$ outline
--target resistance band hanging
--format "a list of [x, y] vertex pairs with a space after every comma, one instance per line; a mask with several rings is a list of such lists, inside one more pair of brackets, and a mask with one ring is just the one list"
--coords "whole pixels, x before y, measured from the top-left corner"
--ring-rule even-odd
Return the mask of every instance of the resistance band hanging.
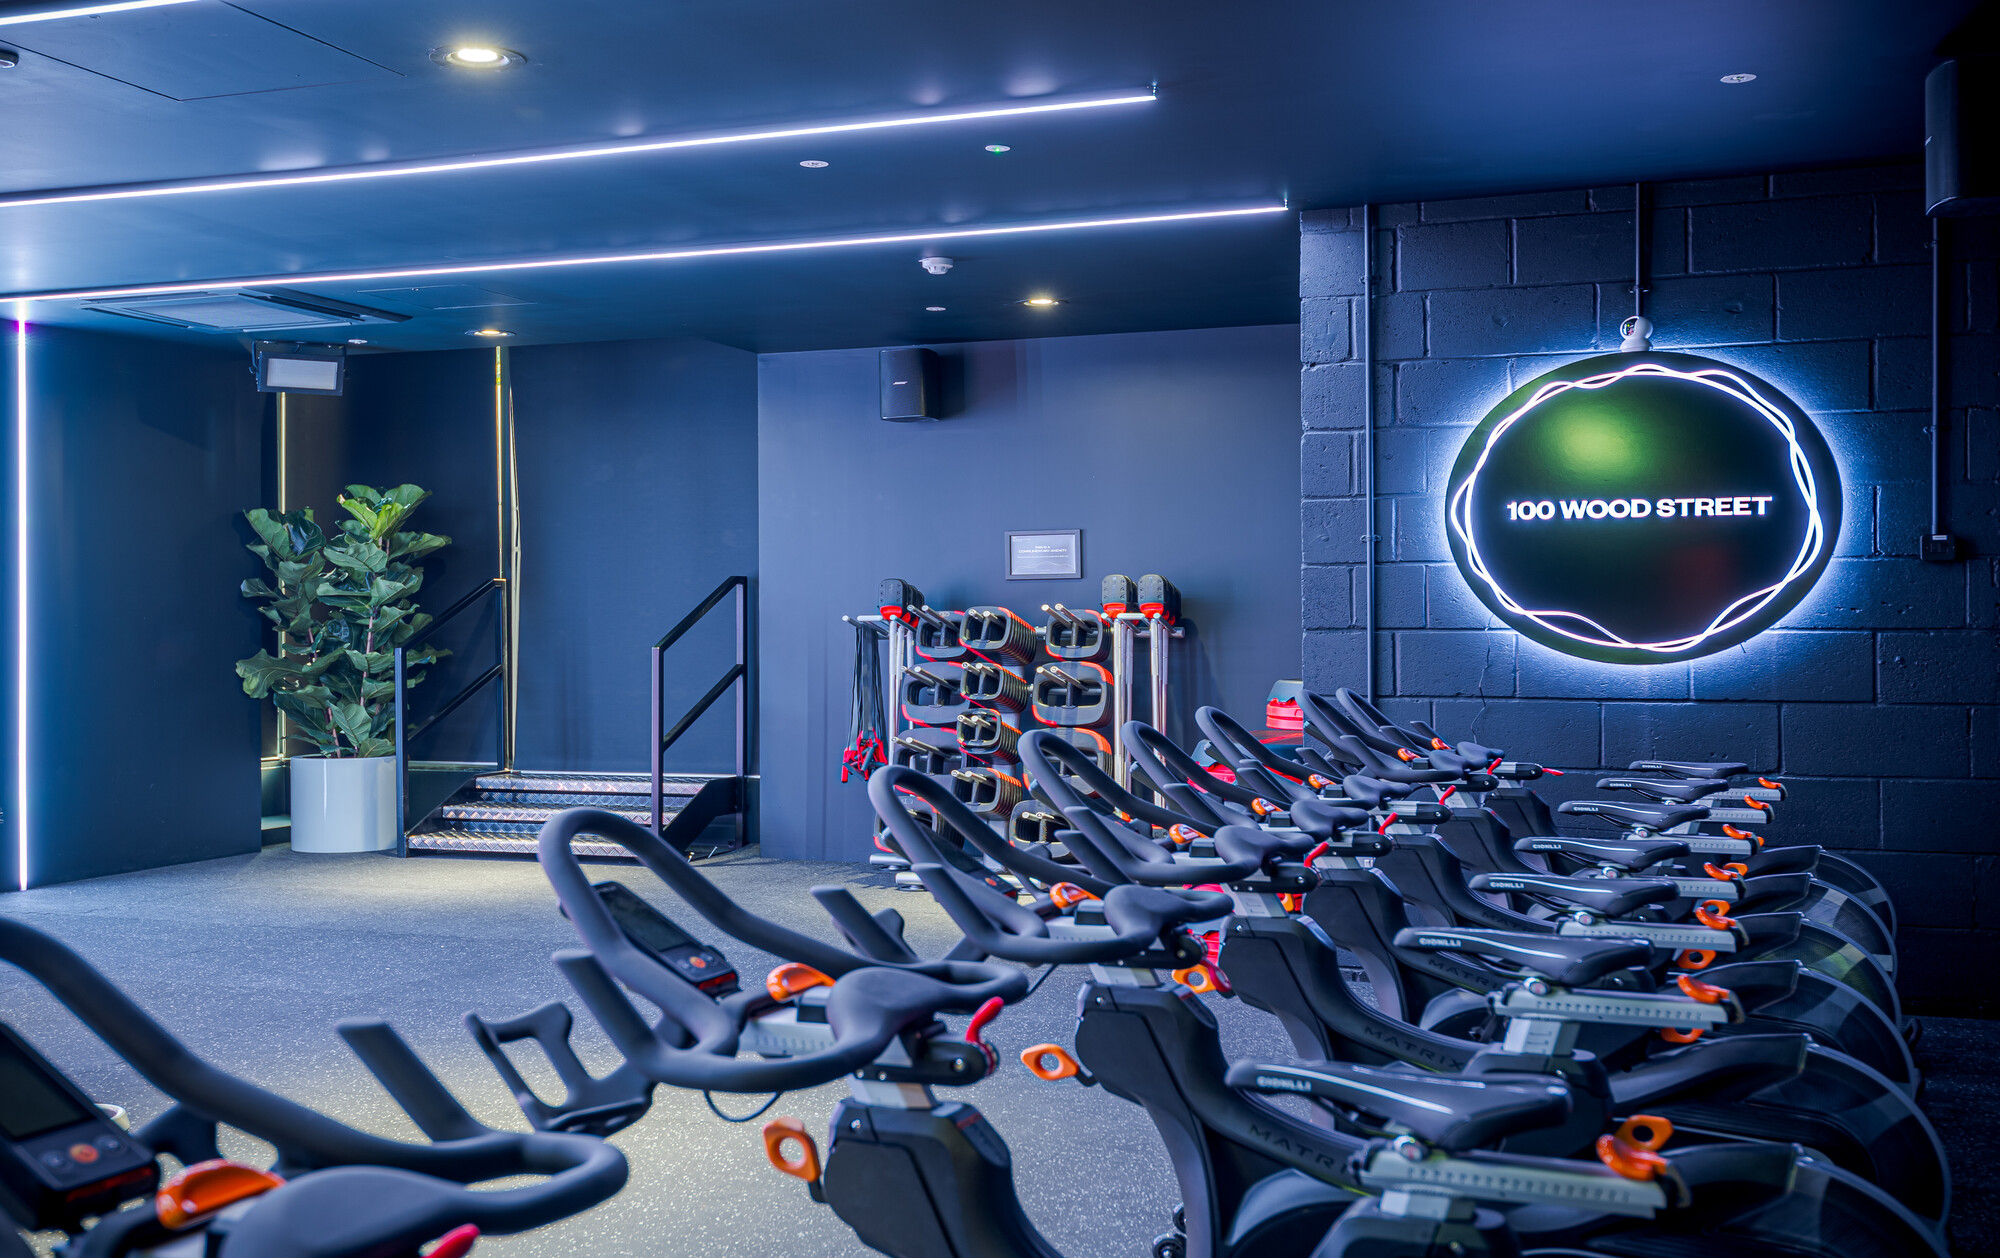
[[884, 706], [879, 647], [885, 632], [874, 624], [854, 621], [855, 649], [851, 689], [850, 718], [850, 741], [842, 756], [841, 782], [849, 781], [850, 773], [858, 773], [864, 782], [876, 767], [886, 763], [885, 735], [888, 724]]

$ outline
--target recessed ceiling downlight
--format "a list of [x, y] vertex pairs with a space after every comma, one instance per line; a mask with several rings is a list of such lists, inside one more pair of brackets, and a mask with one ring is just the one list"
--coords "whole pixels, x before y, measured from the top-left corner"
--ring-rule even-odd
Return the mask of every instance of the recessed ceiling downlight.
[[828, 161], [813, 159], [808, 159], [799, 161], [799, 166], [810, 169], [821, 169], [829, 166]]
[[430, 55], [434, 62], [451, 67], [477, 69], [498, 69], [519, 65], [526, 61], [525, 56], [517, 51], [484, 44], [452, 44], [433, 49]]
[[1725, 84], [1740, 84], [1754, 81], [1758, 76], [1753, 73], [1734, 73], [1722, 76], [1719, 81]]
[[512, 331], [490, 328], [469, 330], [466, 335], [479, 338], [490, 339], [503, 339], [512, 337], [516, 334]]
[[1020, 304], [1036, 308], [1050, 308], [1062, 304], [1060, 300], [1049, 296], [1035, 296], [1023, 300]]

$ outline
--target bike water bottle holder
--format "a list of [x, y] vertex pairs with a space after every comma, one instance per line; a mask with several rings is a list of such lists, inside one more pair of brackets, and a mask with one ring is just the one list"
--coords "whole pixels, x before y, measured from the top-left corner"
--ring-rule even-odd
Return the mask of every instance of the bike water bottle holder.
[[961, 632], [962, 641], [973, 654], [992, 660], [1021, 665], [1031, 664], [1039, 652], [1040, 644], [1034, 627], [1007, 608], [995, 605], [969, 607], [963, 614]]
[[956, 666], [939, 665], [934, 668], [917, 666], [905, 667], [900, 683], [900, 700], [905, 718], [915, 724], [939, 727], [955, 727], [957, 718], [971, 706], [963, 691], [963, 680]]
[[924, 605], [916, 610], [914, 651], [925, 659], [940, 662], [959, 662], [968, 655], [961, 636], [962, 613], [949, 611], [939, 612]]
[[1050, 656], [1059, 660], [1102, 662], [1111, 654], [1112, 635], [1102, 613], [1090, 609], [1074, 610], [1056, 604], [1043, 606], [1047, 619], [1043, 632], [1044, 647]]
[[988, 765], [1004, 764], [1013, 765], [1019, 763], [1018, 746], [1020, 731], [999, 713], [982, 709], [974, 709], [961, 714], [957, 722], [956, 731], [959, 746], [969, 760]]
[[965, 698], [971, 703], [980, 707], [1009, 714], [1017, 714], [1030, 706], [1031, 697], [1027, 683], [1015, 672], [996, 664], [977, 662], [968, 662], [961, 666], [960, 688]]
[[1046, 725], [1073, 728], [1095, 728], [1109, 725], [1112, 719], [1113, 678], [1102, 665], [1073, 661], [1059, 661], [1036, 669], [1032, 694], [1035, 719]]

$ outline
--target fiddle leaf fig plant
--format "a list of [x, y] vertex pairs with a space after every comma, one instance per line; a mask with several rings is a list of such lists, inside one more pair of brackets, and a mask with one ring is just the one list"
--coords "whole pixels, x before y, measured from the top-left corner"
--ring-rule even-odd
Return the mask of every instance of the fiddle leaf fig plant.
[[241, 594], [262, 603], [259, 610], [278, 630], [277, 654], [264, 650], [236, 665], [246, 695], [270, 699], [289, 718], [294, 734], [328, 757], [369, 757], [393, 754], [394, 649], [408, 646], [406, 685], [413, 687], [426, 676], [423, 667], [450, 653], [418, 642], [433, 619], [413, 602], [424, 581], [420, 560], [451, 543], [449, 537], [400, 529], [429, 492], [407, 484], [385, 491], [349, 484], [339, 501], [348, 516], [330, 536], [316, 521], [310, 507], [279, 514], [255, 507], [244, 514], [261, 541], [247, 548], [262, 560], [269, 576], [242, 582]]

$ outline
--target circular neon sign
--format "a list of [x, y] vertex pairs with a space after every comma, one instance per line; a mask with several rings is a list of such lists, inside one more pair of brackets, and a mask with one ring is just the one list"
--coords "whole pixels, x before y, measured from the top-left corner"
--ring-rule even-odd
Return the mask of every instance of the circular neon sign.
[[1790, 398], [1749, 372], [1703, 357], [1670, 353], [1617, 353], [1587, 358], [1537, 377], [1494, 407], [1466, 440], [1450, 478], [1447, 530], [1454, 560], [1476, 595], [1504, 622], [1529, 638], [1567, 654], [1609, 663], [1656, 663], [1695, 658], [1742, 642], [1774, 624], [1801, 601], [1830, 560], [1841, 521], [1841, 486], [1831, 454], [1814, 424]]

